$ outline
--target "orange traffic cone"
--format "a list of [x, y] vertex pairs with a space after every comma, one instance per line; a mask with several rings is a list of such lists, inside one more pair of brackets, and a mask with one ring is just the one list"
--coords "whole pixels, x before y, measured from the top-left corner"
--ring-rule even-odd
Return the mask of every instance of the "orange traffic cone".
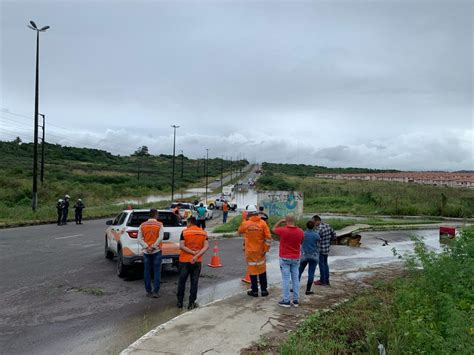
[[209, 267], [213, 267], [214, 268], [218, 267], [222, 267], [222, 264], [220, 263], [220, 259], [218, 255], [218, 251], [219, 251], [217, 242], [214, 243], [213, 253], [210, 264], [208, 264]]
[[250, 284], [251, 283], [250, 276], [247, 270], [245, 277], [241, 279], [242, 282]]

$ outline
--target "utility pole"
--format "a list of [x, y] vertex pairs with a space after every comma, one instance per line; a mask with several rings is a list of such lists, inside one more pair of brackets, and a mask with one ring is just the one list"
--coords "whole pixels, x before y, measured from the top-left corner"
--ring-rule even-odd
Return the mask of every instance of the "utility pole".
[[37, 195], [37, 158], [38, 153], [37, 149], [38, 141], [38, 122], [39, 100], [39, 32], [45, 32], [50, 26], [45, 26], [40, 29], [39, 30], [37, 26], [34, 21], [30, 21], [30, 25], [27, 26], [36, 32], [37, 36], [36, 41], [36, 62], [35, 85], [35, 99], [34, 122], [34, 138], [33, 161], [33, 166], [32, 201], [32, 210], [36, 212], [38, 200]]
[[180, 127], [180, 126], [175, 125], [171, 125], [171, 126], [174, 130], [173, 150], [172, 167], [172, 185], [171, 198], [171, 202], [175, 201], [174, 200], [174, 196], [175, 178], [175, 154], [176, 136], [176, 129]]
[[209, 148], [206, 148], [206, 163], [205, 167], [206, 183], [205, 202], [207, 206], [208, 194], [208, 162], [209, 152]]
[[182, 149], [181, 151], [181, 180], [183, 180], [184, 172], [184, 153]]
[[221, 194], [223, 191], [223, 179], [224, 163], [224, 157], [222, 154], [221, 163]]
[[233, 168], [232, 155], [230, 158], [230, 165], [231, 177], [230, 179], [232, 183], [233, 175]]
[[43, 114], [38, 114], [43, 117], [43, 122], [41, 127], [42, 129], [42, 142], [41, 146], [42, 146], [41, 158], [41, 162], [40, 177], [41, 185], [43, 185], [44, 179], [44, 171], [45, 147], [45, 115]]

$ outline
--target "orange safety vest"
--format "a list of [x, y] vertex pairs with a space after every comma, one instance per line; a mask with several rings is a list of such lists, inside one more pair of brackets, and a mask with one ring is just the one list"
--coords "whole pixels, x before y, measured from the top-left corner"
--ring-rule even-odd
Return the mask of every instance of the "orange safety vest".
[[[195, 251], [199, 251], [204, 247], [204, 243], [208, 238], [207, 232], [199, 227], [194, 225], [191, 225], [182, 231], [182, 238], [183, 236], [185, 246], [190, 249]], [[183, 250], [180, 251], [179, 262], [191, 262], [194, 255], [190, 254]], [[202, 263], [202, 254], [197, 261]]]
[[[163, 227], [162, 223], [155, 219], [149, 219], [141, 224], [140, 227], [143, 238], [143, 241], [150, 247], [155, 243], [159, 236], [160, 232], [160, 231]], [[161, 242], [158, 246], [161, 251], [162, 248], [162, 244]]]
[[247, 264], [247, 270], [250, 275], [258, 275], [266, 272], [266, 263], [265, 254], [269, 251], [272, 238], [268, 225], [258, 215], [254, 215], [249, 218], [249, 220], [243, 221], [239, 228], [239, 233], [244, 235], [244, 251]]
[[222, 208], [223, 212], [228, 212], [229, 210], [229, 205], [226, 203], [224, 203]]

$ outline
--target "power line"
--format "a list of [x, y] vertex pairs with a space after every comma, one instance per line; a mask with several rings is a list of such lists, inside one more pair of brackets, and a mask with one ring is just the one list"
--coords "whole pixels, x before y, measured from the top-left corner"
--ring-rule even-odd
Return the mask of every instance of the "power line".
[[[24, 118], [26, 119], [33, 120], [33, 117], [26, 116], [18, 113], [13, 112], [6, 108], [2, 107], [0, 107], [1, 112]], [[71, 130], [69, 129], [55, 124], [49, 123], [49, 125], [69, 131]]]

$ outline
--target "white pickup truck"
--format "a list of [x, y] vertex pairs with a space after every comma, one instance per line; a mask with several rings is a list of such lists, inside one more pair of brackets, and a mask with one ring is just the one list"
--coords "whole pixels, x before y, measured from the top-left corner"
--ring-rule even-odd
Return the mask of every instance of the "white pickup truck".
[[[143, 252], [142, 248], [138, 242], [138, 229], [141, 223], [149, 219], [150, 209], [141, 209], [137, 210], [125, 210], [114, 219], [106, 222], [108, 226], [105, 233], [105, 258], [112, 259], [117, 255], [117, 261], [116, 272], [119, 277], [125, 277], [132, 267], [143, 263]], [[164, 267], [169, 266], [178, 267], [179, 251], [179, 244], [181, 233], [186, 226], [180, 222], [175, 214], [168, 210], [159, 210], [159, 215], [158, 220], [164, 224], [164, 237], [162, 249], [162, 263]]]
[[223, 204], [223, 202], [227, 200], [228, 204], [229, 204], [230, 210], [235, 211], [237, 208], [237, 204], [233, 202], [228, 201], [226, 198], [217, 198], [214, 200], [208, 201], [208, 208], [212, 210], [212, 209], [216, 208], [217, 209], [221, 209]]

